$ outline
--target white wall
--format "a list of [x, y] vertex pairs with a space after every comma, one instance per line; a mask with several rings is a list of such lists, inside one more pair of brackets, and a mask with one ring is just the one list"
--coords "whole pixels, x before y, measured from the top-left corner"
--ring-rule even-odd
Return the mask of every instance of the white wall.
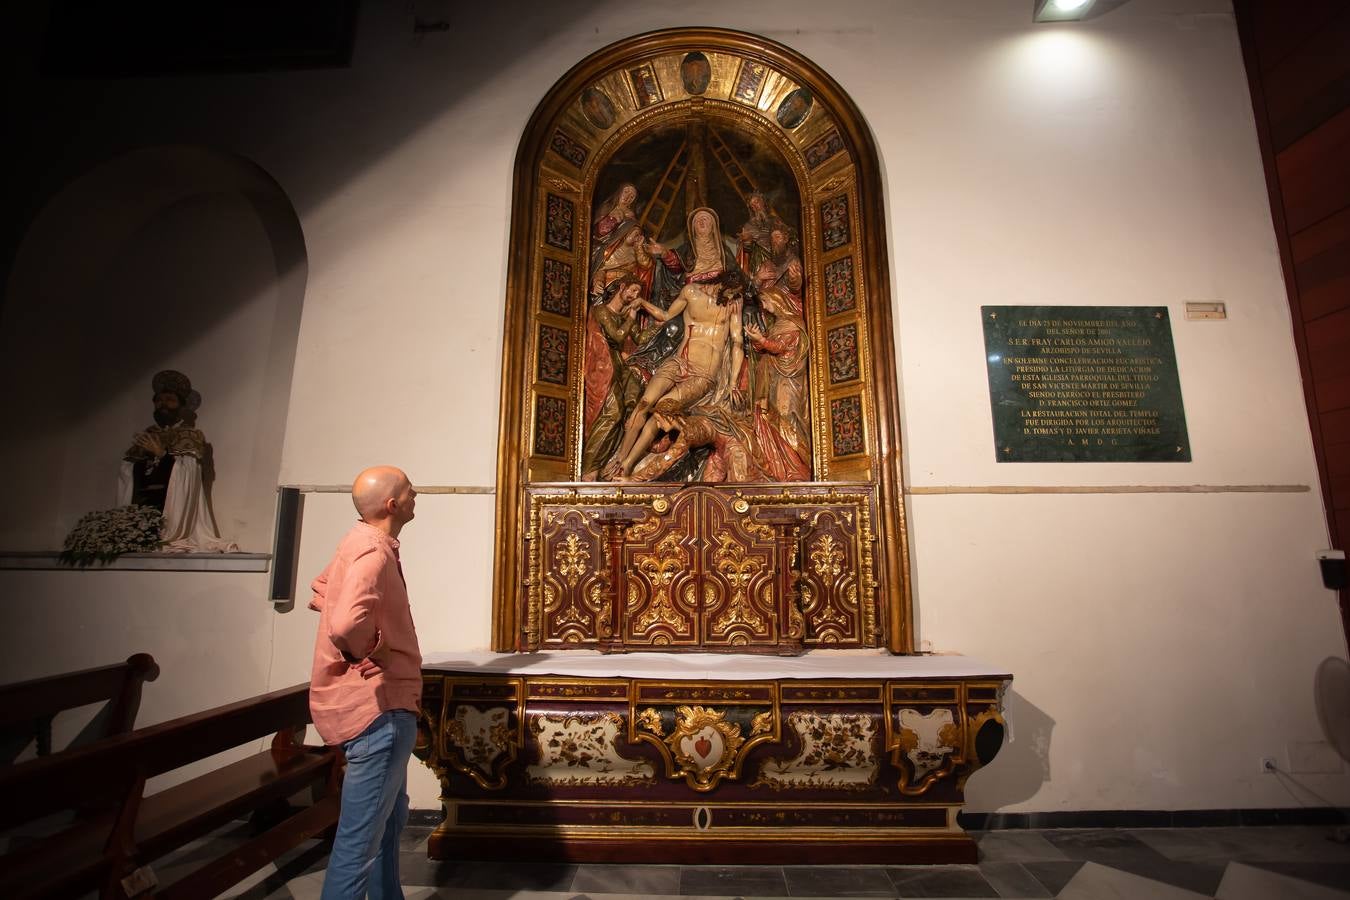
[[[480, 486], [493, 484], [512, 158], [523, 127], [542, 94], [573, 64], [609, 42], [653, 28], [704, 23], [761, 32], [807, 55], [843, 84], [870, 123], [884, 168], [908, 486], [930, 490], [952, 486], [1311, 485], [1304, 493], [923, 494], [908, 501], [919, 638], [935, 648], [976, 654], [1013, 671], [1012, 740], [996, 763], [969, 783], [970, 810], [1273, 808], [1313, 801], [1284, 779], [1256, 775], [1259, 756], [1285, 757], [1286, 743], [1320, 740], [1311, 675], [1321, 659], [1346, 653], [1332, 594], [1320, 588], [1311, 556], [1327, 539], [1247, 90], [1231, 10], [1222, 0], [1136, 0], [1091, 23], [1032, 27], [1027, 1], [718, 4], [699, 0], [674, 6], [615, 2], [569, 6], [569, 23], [544, 4], [504, 3], [451, 14], [451, 32], [416, 38], [403, 5], [366, 4], [350, 70], [110, 82], [80, 133], [82, 152], [96, 157], [130, 141], [167, 140], [218, 147], [251, 159], [273, 176], [294, 204], [304, 230], [309, 274], [291, 384], [280, 481], [341, 484], [370, 462], [397, 462], [421, 484]], [[994, 457], [979, 305], [1168, 305], [1195, 461], [1189, 464], [996, 464]], [[493, 498], [456, 494], [422, 496], [404, 551], [423, 648], [443, 650], [488, 644]], [[157, 601], [167, 629], [216, 639], [210, 624], [259, 635], [273, 688], [306, 678], [314, 617], [302, 610], [272, 613], [257, 596], [218, 608]], [[343, 497], [308, 495], [301, 555], [302, 588], [351, 518]], [[38, 628], [68, 656], [114, 658], [93, 635]], [[1335, 803], [1350, 803], [1350, 778], [1298, 775], [1294, 781]], [[1217, 324], [1185, 321], [1185, 300], [1223, 300], [1231, 317]], [[90, 86], [47, 86], [54, 110], [75, 109]], [[435, 779], [414, 764], [413, 805], [435, 806]], [[256, 673], [237, 673], [214, 686], [239, 698], [256, 691]], [[37, 595], [85, 586], [59, 574], [23, 583]], [[68, 611], [73, 619], [141, 609], [127, 596], [117, 605]], [[165, 576], [140, 576], [149, 594], [167, 596]]]

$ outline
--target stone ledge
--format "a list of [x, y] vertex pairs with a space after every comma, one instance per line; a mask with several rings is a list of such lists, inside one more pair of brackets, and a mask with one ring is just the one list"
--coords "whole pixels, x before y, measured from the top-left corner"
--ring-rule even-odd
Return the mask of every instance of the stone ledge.
[[127, 553], [108, 563], [95, 563], [86, 567], [72, 567], [59, 562], [59, 551], [0, 551], [0, 570], [52, 570], [86, 572], [109, 571], [221, 572], [244, 573], [263, 573], [268, 572], [272, 555], [265, 553]]

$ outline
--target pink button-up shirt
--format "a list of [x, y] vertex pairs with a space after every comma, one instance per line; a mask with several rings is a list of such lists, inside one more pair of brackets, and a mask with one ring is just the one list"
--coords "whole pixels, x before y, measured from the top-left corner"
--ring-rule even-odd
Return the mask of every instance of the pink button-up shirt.
[[[314, 595], [309, 606], [320, 613], [310, 688], [310, 707], [315, 727], [327, 745], [338, 745], [360, 734], [380, 714], [391, 709], [419, 710], [422, 684], [420, 652], [398, 554], [399, 542], [373, 526], [358, 521], [341, 541], [332, 561], [311, 585]], [[389, 657], [383, 668], [366, 679], [352, 666], [382, 647]]]

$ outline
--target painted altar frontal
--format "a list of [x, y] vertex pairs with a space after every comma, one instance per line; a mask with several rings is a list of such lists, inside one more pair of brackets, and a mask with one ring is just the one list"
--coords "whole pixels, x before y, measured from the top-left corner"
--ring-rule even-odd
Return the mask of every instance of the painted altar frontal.
[[743, 657], [705, 653], [608, 655], [593, 651], [432, 654], [424, 662], [424, 704], [416, 752], [441, 779], [447, 817], [429, 839], [431, 857], [512, 858], [524, 852], [535, 858], [635, 862], [795, 862], [805, 858], [843, 862], [974, 862], [977, 848], [956, 823], [967, 778], [994, 757], [1003, 741], [1002, 696], [1011, 676], [979, 661], [960, 656], [896, 656], [873, 650], [817, 650], [795, 657]]
[[676, 29], [622, 40], [579, 63], [547, 92], [525, 129], [515, 166], [506, 298], [495, 529], [492, 654], [427, 655], [418, 755], [440, 776], [446, 818], [429, 843], [432, 857], [513, 855], [598, 860], [791, 862], [812, 848], [814, 861], [975, 861], [976, 849], [956, 823], [966, 779], [999, 750], [1007, 672], [960, 657], [915, 656], [896, 365], [879, 162], [865, 120], [838, 84], [805, 57], [760, 36], [716, 29]]

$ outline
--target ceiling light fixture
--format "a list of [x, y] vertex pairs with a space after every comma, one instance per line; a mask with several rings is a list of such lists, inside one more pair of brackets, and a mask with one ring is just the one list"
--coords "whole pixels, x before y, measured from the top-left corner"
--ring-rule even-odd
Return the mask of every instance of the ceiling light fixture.
[[1038, 23], [1076, 21], [1082, 19], [1092, 8], [1095, 0], [1036, 0], [1033, 20]]

